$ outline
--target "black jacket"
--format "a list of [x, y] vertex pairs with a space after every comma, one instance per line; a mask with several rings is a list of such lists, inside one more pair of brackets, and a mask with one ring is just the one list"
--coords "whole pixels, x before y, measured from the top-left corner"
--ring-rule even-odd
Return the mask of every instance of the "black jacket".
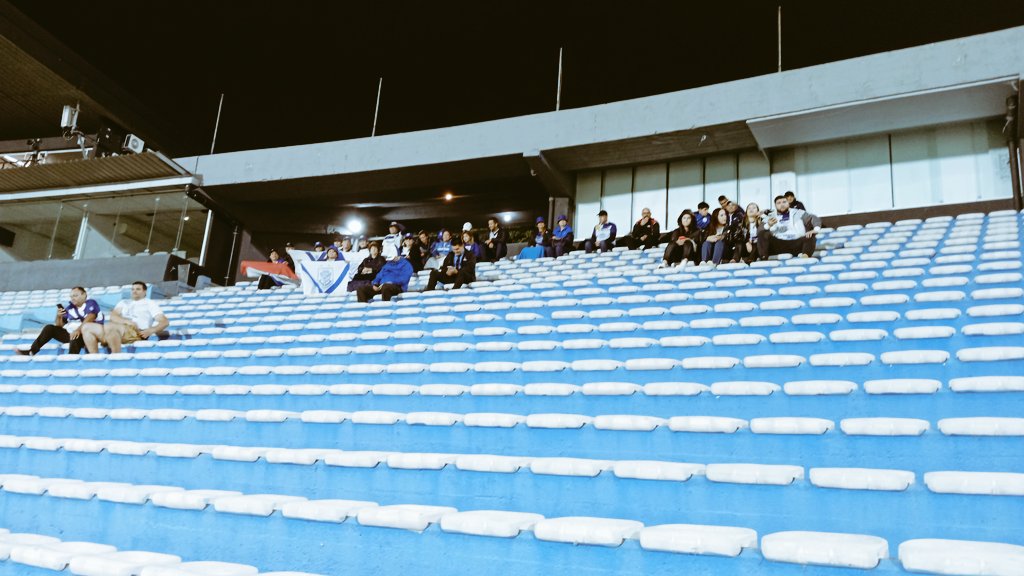
[[417, 238], [410, 248], [409, 252], [408, 259], [413, 268], [414, 272], [418, 272], [423, 269], [424, 261], [425, 260], [424, 255], [425, 251]]
[[641, 241], [641, 237], [646, 236], [653, 237], [653, 241], [656, 243], [660, 237], [660, 224], [653, 218], [649, 218], [647, 224], [642, 224], [642, 219], [638, 220], [634, 225], [631, 232], [631, 237], [636, 241]]
[[701, 241], [702, 231], [694, 226], [692, 226], [689, 232], [685, 231], [680, 227], [678, 227], [671, 233], [670, 242], [671, 244], [675, 244], [680, 237], [684, 237], [688, 239], [693, 243], [695, 247], [699, 245]]
[[[499, 227], [496, 231], [497, 234], [493, 240], [496, 244], [507, 244], [508, 238], [507, 231], [503, 228]], [[492, 241], [490, 237], [491, 230], [488, 230], [484, 236], [482, 244], [487, 245], [487, 243]]]
[[[382, 255], [378, 255], [376, 258], [369, 256], [365, 258], [359, 265], [357, 269], [357, 273], [353, 276], [352, 280], [361, 280], [372, 281], [386, 262], [386, 260]], [[364, 274], [363, 271], [364, 268], [370, 268], [372, 272]]]
[[[540, 245], [544, 247], [552, 247], [552, 232], [549, 230], [545, 230], [542, 235], [542, 241]], [[533, 247], [538, 245], [536, 239], [539, 233], [535, 230], [528, 238], [528, 246]]]
[[[474, 254], [470, 251], [463, 250], [460, 272], [464, 273], [466, 282], [472, 282], [476, 280], [475, 271], [476, 258]], [[443, 273], [449, 267], [455, 265], [455, 260], [456, 256], [454, 252], [450, 252], [444, 259], [439, 269]]]

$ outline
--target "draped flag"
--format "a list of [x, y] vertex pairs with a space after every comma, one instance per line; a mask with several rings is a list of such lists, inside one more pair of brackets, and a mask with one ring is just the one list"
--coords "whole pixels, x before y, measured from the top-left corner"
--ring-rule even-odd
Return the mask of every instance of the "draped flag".
[[298, 278], [294, 272], [284, 263], [276, 263], [261, 261], [241, 261], [240, 268], [242, 275], [251, 278], [257, 278], [265, 274], [270, 276], [281, 283], [289, 283], [294, 284], [298, 283]]
[[349, 263], [341, 260], [331, 261], [320, 261], [297, 259], [296, 263], [298, 268], [304, 295], [320, 294], [344, 293]]

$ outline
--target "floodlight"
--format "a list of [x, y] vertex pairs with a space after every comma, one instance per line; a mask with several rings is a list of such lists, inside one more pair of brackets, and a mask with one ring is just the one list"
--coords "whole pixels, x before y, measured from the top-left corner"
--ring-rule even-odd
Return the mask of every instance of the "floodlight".
[[346, 223], [346, 227], [350, 233], [356, 235], [361, 234], [364, 230], [364, 224], [360, 219], [352, 218]]

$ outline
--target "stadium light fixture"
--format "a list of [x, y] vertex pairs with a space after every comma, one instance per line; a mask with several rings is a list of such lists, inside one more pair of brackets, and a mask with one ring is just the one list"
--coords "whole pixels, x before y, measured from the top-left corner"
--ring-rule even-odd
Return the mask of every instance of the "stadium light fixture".
[[356, 235], [361, 234], [364, 230], [364, 224], [360, 219], [352, 218], [346, 223], [346, 227], [350, 233]]
[[452, 192], [449, 191], [444, 194], [444, 200], [446, 201], [450, 201], [452, 200], [454, 196], [453, 196]]
[[509, 213], [507, 213], [502, 216], [503, 221], [506, 223], [510, 222], [512, 218], [512, 215]]

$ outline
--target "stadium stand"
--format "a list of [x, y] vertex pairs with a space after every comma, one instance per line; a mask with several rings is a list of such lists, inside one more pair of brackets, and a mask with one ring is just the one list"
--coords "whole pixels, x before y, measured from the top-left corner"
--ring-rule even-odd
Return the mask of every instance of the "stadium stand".
[[[0, 524], [0, 574], [191, 575], [277, 574], [424, 573], [762, 574], [847, 574], [852, 572], [1012, 575], [1024, 573], [1024, 371], [1024, 305], [1020, 213], [1004, 211], [824, 229], [814, 258], [662, 269], [659, 248], [478, 264], [478, 281], [463, 290], [406, 293], [393, 302], [357, 303], [353, 295], [305, 297], [292, 286], [258, 293], [250, 283], [174, 296], [162, 306], [173, 324], [171, 339], [137, 343], [126, 353], [71, 357], [53, 344], [33, 358], [9, 353], [35, 338], [20, 328], [57, 293], [4, 293], [0, 305], [8, 330], [0, 347]], [[422, 289], [427, 277], [421, 273], [410, 289]], [[116, 286], [100, 296], [117, 300]]]

